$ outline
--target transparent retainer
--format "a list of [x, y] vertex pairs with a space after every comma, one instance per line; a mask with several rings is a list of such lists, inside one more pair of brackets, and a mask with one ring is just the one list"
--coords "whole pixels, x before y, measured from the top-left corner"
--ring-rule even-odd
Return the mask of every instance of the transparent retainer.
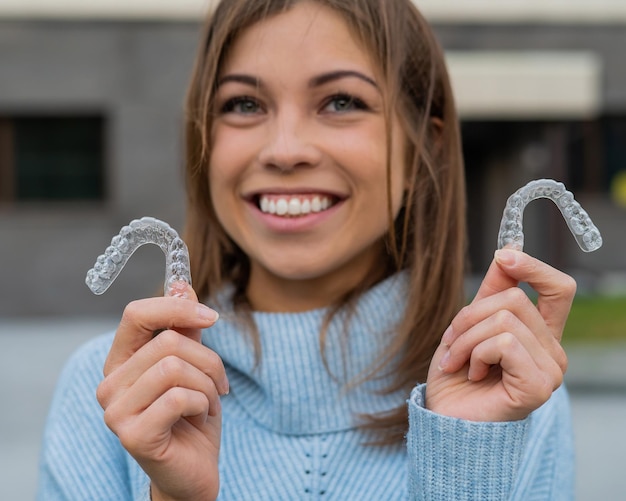
[[191, 284], [191, 278], [188, 249], [176, 231], [166, 223], [157, 219], [149, 217], [145, 217], [140, 219], [131, 221], [127, 226], [122, 227], [118, 235], [113, 238], [110, 245], [103, 254], [98, 257], [93, 268], [88, 271], [85, 282], [93, 293], [99, 295], [104, 293], [116, 279], [134, 252], [141, 246], [147, 244], [154, 244], [160, 247], [166, 256], [166, 263], [164, 289], [164, 295], [170, 295], [171, 288], [174, 283], [181, 281]]
[[579, 246], [585, 252], [591, 252], [600, 248], [603, 242], [599, 231], [587, 213], [574, 198], [572, 193], [566, 189], [563, 183], [548, 179], [541, 179], [532, 181], [518, 190], [507, 200], [502, 219], [498, 236], [498, 248], [507, 247], [522, 251], [524, 243], [523, 224], [523, 212], [528, 203], [539, 198], [547, 198], [553, 201], [559, 209], [564, 218], [567, 225]]

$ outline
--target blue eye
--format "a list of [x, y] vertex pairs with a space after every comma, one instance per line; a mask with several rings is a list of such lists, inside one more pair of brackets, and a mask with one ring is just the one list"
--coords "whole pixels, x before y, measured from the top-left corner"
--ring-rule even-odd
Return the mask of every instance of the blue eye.
[[346, 94], [337, 94], [330, 98], [324, 108], [324, 110], [340, 113], [357, 110], [367, 110], [368, 106], [361, 100], [353, 96]]
[[246, 115], [255, 114], [259, 112], [261, 108], [259, 104], [252, 98], [245, 96], [241, 96], [230, 99], [223, 105], [222, 109], [222, 113], [235, 113], [242, 114]]

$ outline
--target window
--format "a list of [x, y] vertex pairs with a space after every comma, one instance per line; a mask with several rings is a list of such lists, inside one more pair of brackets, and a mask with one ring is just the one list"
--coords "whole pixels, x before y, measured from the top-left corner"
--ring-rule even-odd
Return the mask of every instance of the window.
[[[469, 181], [484, 175], [485, 165], [495, 157], [501, 156], [512, 169], [517, 165], [530, 169], [525, 175], [528, 179], [539, 176], [558, 177], [573, 192], [609, 194], [614, 176], [626, 169], [626, 115], [604, 115], [593, 120], [541, 121], [464, 121], [463, 126], [464, 149]], [[482, 186], [484, 179], [480, 178], [476, 185]], [[538, 156], [543, 151], [548, 154]]]
[[18, 204], [25, 202], [98, 201], [103, 200], [105, 192], [104, 153], [104, 119], [100, 116], [39, 116], [0, 116], [0, 203]]
[[591, 122], [569, 124], [568, 133], [567, 153], [570, 164], [569, 168], [571, 179], [572, 190], [586, 190], [603, 193], [610, 193], [615, 176], [626, 169], [626, 116], [610, 115]]

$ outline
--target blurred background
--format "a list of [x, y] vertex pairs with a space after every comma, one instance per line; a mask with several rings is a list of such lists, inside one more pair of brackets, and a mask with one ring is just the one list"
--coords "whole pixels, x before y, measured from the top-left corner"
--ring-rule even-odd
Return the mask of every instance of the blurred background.
[[[0, 289], [0, 500], [26, 500], [34, 497], [39, 440], [54, 384], [65, 359], [81, 342], [113, 328], [126, 302], [156, 293], [162, 280], [163, 255], [154, 245], [141, 248], [107, 295], [95, 298], [84, 285], [84, 275], [122, 226], [143, 215], [157, 216], [182, 231], [184, 212], [182, 123], [184, 98], [207, 0], [90, 0], [0, 0], [0, 277], [4, 284]], [[536, 201], [525, 210], [525, 250], [575, 276], [580, 288], [564, 338], [571, 358], [567, 381], [571, 392], [577, 438], [579, 499], [620, 499], [626, 490], [626, 477], [618, 470], [626, 458], [626, 435], [621, 426], [626, 420], [626, 12], [625, 0], [415, 0], [433, 25], [446, 51], [463, 127], [469, 201], [470, 255], [469, 294], [492, 259], [502, 211], [508, 196], [531, 179], [550, 177], [564, 182], [601, 230], [605, 246], [592, 254], [581, 253], [552, 202]]]

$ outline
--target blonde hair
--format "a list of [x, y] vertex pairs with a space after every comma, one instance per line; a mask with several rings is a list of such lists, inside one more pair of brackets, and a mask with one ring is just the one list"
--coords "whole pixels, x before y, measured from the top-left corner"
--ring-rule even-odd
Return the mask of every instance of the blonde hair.
[[[389, 231], [385, 239], [384, 267], [374, 280], [380, 280], [400, 270], [405, 270], [409, 277], [408, 306], [387, 353], [383, 354], [370, 379], [381, 373], [393, 374], [394, 383], [387, 391], [409, 390], [419, 381], [425, 380], [430, 361], [442, 334], [463, 301], [463, 282], [466, 245], [465, 210], [465, 186], [458, 120], [442, 51], [429, 25], [409, 0], [313, 0], [338, 12], [371, 54], [383, 77], [387, 103], [387, 124], [393, 112], [398, 115], [407, 140], [406, 165], [406, 190], [403, 207], [394, 219], [389, 195]], [[200, 297], [209, 297], [228, 283], [234, 285], [233, 305], [245, 311], [248, 307], [245, 293], [249, 275], [249, 259], [226, 233], [217, 220], [210, 196], [208, 181], [213, 104], [219, 72], [232, 44], [243, 30], [259, 21], [287, 10], [302, 0], [230, 0], [221, 2], [208, 18], [188, 93], [186, 115], [186, 178], [188, 198], [185, 238], [189, 246], [194, 285]], [[382, 442], [391, 443], [402, 439], [408, 426], [406, 405], [385, 414], [368, 416], [364, 427], [382, 433]], [[360, 293], [373, 285], [371, 277], [333, 306], [332, 313], [354, 304]], [[390, 191], [391, 164], [387, 160], [387, 186]], [[390, 145], [391, 131], [389, 124], [386, 143]], [[258, 338], [253, 333], [253, 341], [258, 350]]]

